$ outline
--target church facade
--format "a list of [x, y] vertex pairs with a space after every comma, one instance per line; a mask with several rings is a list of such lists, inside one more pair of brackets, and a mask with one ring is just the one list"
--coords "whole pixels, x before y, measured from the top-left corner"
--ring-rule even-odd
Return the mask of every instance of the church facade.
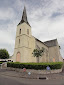
[[33, 36], [32, 35], [31, 31], [31, 27], [29, 23], [28, 23], [26, 11], [26, 8], [24, 7], [22, 18], [20, 22], [17, 26], [16, 37], [15, 44], [14, 53], [12, 57], [13, 62], [23, 62], [21, 63], [30, 62], [37, 62], [37, 58], [33, 56], [32, 52], [33, 52], [34, 49], [41, 49], [43, 47], [45, 49], [44, 54], [40, 57], [39, 58], [39, 62], [56, 62], [63, 61], [63, 60], [60, 53], [60, 49], [57, 39], [52, 40], [44, 42], [41, 41]]

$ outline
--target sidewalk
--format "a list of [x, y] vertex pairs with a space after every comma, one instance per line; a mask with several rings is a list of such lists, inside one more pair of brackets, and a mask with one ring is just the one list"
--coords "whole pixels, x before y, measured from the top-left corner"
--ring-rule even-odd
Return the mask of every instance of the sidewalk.
[[20, 74], [20, 72], [5, 70], [7, 69], [0, 69], [0, 75], [8, 76], [13, 77], [25, 78], [32, 79], [39, 79], [39, 77], [44, 78], [46, 77], [48, 80], [55, 79], [64, 79], [64, 73], [51, 74], [35, 74], [33, 73], [29, 74], [26, 72], [21, 72]]

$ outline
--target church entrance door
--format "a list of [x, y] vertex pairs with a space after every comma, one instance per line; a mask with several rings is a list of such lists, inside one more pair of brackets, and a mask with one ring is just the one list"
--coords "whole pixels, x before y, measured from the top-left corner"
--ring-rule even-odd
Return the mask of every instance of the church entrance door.
[[20, 62], [20, 56], [21, 56], [19, 51], [16, 56], [16, 62]]

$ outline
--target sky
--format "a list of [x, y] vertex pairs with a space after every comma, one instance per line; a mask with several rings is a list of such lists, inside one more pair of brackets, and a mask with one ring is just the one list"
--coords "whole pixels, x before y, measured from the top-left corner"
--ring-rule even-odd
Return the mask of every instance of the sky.
[[64, 0], [0, 0], [0, 49], [3, 48], [7, 49], [10, 55], [13, 55], [14, 51], [15, 44], [16, 30], [17, 26], [20, 21], [22, 17], [22, 13], [25, 5], [27, 13], [28, 21], [29, 22], [31, 26], [32, 34], [34, 36], [43, 42], [46, 41], [54, 39], [57, 39], [59, 44], [61, 47], [61, 49], [60, 49], [62, 57], [64, 58]]

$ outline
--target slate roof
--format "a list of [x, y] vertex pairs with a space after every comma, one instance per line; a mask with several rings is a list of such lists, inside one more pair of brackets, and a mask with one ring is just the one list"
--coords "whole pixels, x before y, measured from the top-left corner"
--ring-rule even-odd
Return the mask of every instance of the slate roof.
[[37, 41], [38, 41], [43, 44], [47, 46], [45, 43], [34, 37], [36, 40]]
[[19, 25], [25, 22], [27, 24], [30, 26], [30, 24], [28, 22], [27, 17], [26, 8], [24, 7], [22, 18], [18, 25]]
[[36, 40], [37, 41], [38, 41], [47, 46], [48, 47], [58, 46], [57, 45], [57, 39], [55, 39], [43, 42], [42, 41], [38, 39], [33, 36]]
[[48, 47], [57, 46], [57, 39], [53, 39], [55, 40], [52, 40], [44, 42]]

